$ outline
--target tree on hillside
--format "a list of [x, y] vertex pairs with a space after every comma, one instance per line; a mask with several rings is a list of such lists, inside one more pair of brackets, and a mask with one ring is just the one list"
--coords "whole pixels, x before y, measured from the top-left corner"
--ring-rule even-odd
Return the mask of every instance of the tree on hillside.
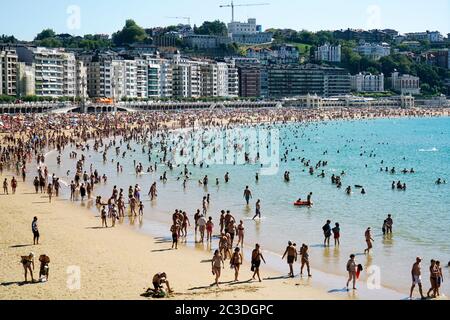
[[52, 29], [44, 29], [43, 31], [38, 34], [34, 39], [38, 41], [51, 38], [54, 38], [56, 34], [55, 33]]
[[195, 34], [204, 35], [212, 35], [223, 36], [227, 36], [228, 32], [228, 30], [226, 24], [218, 20], [216, 20], [212, 22], [206, 21], [199, 27], [194, 27], [194, 32]]
[[138, 42], [142, 42], [147, 39], [147, 35], [145, 31], [142, 27], [138, 26], [134, 20], [128, 19], [123, 29], [113, 34], [112, 37], [113, 42], [116, 46], [120, 46], [124, 45], [131, 44]]
[[18, 42], [18, 40], [13, 36], [8, 36], [4, 34], [0, 36], [0, 43], [10, 44], [14, 44]]

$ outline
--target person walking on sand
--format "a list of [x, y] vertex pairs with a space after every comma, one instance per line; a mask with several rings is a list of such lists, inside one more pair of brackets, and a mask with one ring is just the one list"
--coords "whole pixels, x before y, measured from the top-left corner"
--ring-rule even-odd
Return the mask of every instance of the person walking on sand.
[[237, 244], [238, 248], [239, 246], [243, 247], [244, 245], [244, 232], [245, 228], [244, 227], [243, 222], [241, 219], [240, 222], [238, 226], [237, 225], [238, 240]]
[[198, 220], [198, 224], [200, 233], [201, 240], [199, 241], [202, 243], [204, 243], [205, 231], [207, 222], [204, 216], [202, 215], [201, 214]]
[[252, 280], [256, 280], [254, 276], [258, 276], [258, 279], [260, 283], [262, 281], [260, 277], [260, 272], [259, 267], [260, 269], [261, 259], [266, 265], [266, 262], [260, 250], [260, 245], [256, 243], [255, 248], [252, 252], [251, 265], [251, 271], [253, 271], [254, 272], [252, 278]]
[[221, 210], [221, 213], [219, 221], [220, 227], [220, 232], [222, 233], [224, 231], [225, 223], [225, 210]]
[[51, 183], [49, 185], [48, 183], [47, 192], [49, 199], [49, 203], [51, 203], [52, 196], [53, 192], [53, 187]]
[[303, 244], [300, 250], [301, 260], [301, 267], [300, 274], [301, 278], [303, 275], [303, 271], [305, 264], [307, 267], [308, 277], [312, 277], [310, 270], [309, 255], [308, 250], [308, 246], [304, 244]]
[[[437, 283], [439, 275], [439, 270], [437, 266], [436, 265], [436, 261], [433, 259], [432, 258], [429, 270], [430, 272], [430, 281], [431, 287], [427, 293], [427, 297], [430, 298], [436, 298], [437, 296]], [[430, 294], [432, 291], [433, 295], [431, 297]]]
[[436, 288], [437, 296], [440, 296], [440, 288], [442, 284], [443, 280], [443, 275], [442, 268], [440, 262], [441, 261], [436, 261], [436, 267], [438, 271], [438, 275], [437, 279]]
[[23, 266], [24, 270], [25, 283], [26, 282], [28, 282], [27, 278], [28, 272], [29, 270], [31, 277], [31, 281], [34, 282], [33, 274], [34, 266], [34, 253], [32, 252], [27, 256], [22, 256], [21, 258], [21, 262]]
[[178, 249], [178, 240], [179, 228], [177, 224], [175, 223], [171, 226], [170, 230], [172, 234], [172, 249]]
[[235, 272], [235, 280], [233, 281], [237, 282], [238, 281], [239, 271], [243, 261], [243, 257], [240, 251], [240, 247], [236, 247], [234, 252], [232, 256], [231, 255], [230, 264], [231, 268], [234, 268]]
[[253, 218], [254, 221], [257, 217], [260, 219], [261, 219], [261, 201], [262, 200], [258, 199], [255, 206], [256, 206], [255, 212], [255, 216]]
[[209, 217], [207, 222], [206, 224], [207, 238], [207, 242], [212, 242], [212, 236], [214, 225], [214, 223], [212, 221], [212, 217]]
[[38, 228], [38, 218], [36, 217], [34, 217], [32, 223], [33, 241], [33, 245], [38, 245], [39, 243], [39, 238], [40, 236]]
[[246, 186], [245, 191], [244, 189], [244, 193], [243, 195], [246, 201], [247, 207], [249, 204], [249, 202], [252, 197], [252, 194], [249, 188], [249, 186]]
[[14, 176], [11, 180], [11, 184], [12, 192], [13, 196], [16, 192], [17, 185], [17, 181]]
[[101, 212], [102, 227], [108, 228], [107, 223], [107, 217], [106, 206], [103, 206]]
[[3, 184], [3, 190], [4, 194], [8, 195], [9, 194], [8, 191], [8, 183], [7, 178], [5, 178]]
[[423, 294], [422, 282], [421, 273], [421, 264], [422, 260], [419, 256], [418, 258], [417, 256], [416, 261], [413, 265], [411, 270], [412, 282], [412, 286], [411, 286], [409, 299], [413, 299], [413, 292], [415, 288], [417, 284], [419, 288], [419, 292], [422, 300], [426, 299], [424, 295]]
[[287, 262], [289, 266], [290, 270], [289, 274], [287, 275], [290, 277], [294, 277], [293, 265], [296, 260], [297, 262], [297, 253], [296, 249], [293, 245], [291, 241], [290, 242], [289, 240], [288, 245], [282, 257], [282, 259], [283, 261], [285, 257], [287, 254]]
[[186, 212], [183, 212], [182, 214], [183, 218], [182, 220], [181, 235], [184, 237], [188, 236], [187, 235], [187, 231], [188, 225], [190, 228], [190, 221], [188, 217]]
[[215, 283], [214, 283], [218, 288], [219, 286], [219, 279], [221, 275], [221, 270], [225, 268], [223, 258], [219, 251], [220, 250], [215, 250], [214, 255], [212, 259], [212, 274], [215, 275]]
[[372, 228], [368, 227], [365, 233], [365, 239], [367, 244], [367, 248], [364, 251], [365, 255], [366, 253], [368, 254], [372, 248], [373, 247], [372, 242], [374, 240], [371, 235], [371, 229]]
[[346, 269], [349, 275], [349, 277], [346, 286], [347, 291], [349, 291], [349, 285], [352, 280], [353, 284], [353, 290], [356, 290], [356, 276], [357, 266], [355, 260], [355, 255], [351, 253], [350, 258], [347, 263]]
[[322, 229], [324, 233], [324, 246], [330, 246], [330, 239], [332, 231], [330, 226], [331, 222], [330, 220], [327, 220], [326, 224], [322, 227]]

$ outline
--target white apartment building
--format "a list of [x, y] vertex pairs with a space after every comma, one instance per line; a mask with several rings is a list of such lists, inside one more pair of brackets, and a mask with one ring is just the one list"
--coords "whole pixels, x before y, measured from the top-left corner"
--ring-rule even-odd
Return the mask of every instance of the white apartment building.
[[272, 41], [273, 34], [269, 32], [262, 32], [261, 26], [256, 24], [256, 19], [251, 18], [246, 22], [239, 22], [233, 21], [228, 24], [228, 30], [229, 36], [234, 42], [244, 44], [258, 44], [271, 43]]
[[257, 59], [264, 65], [272, 63], [277, 64], [295, 64], [299, 63], [300, 54], [298, 50], [295, 46], [289, 45], [278, 45], [271, 48], [248, 48], [246, 51], [246, 57], [249, 58]]
[[173, 96], [177, 97], [186, 98], [198, 98], [202, 96], [202, 71], [201, 67], [207, 62], [201, 61], [194, 61], [183, 58], [179, 55], [175, 55], [172, 62], [173, 74], [173, 80], [172, 84]]
[[150, 97], [161, 97], [165, 98], [172, 97], [173, 93], [173, 67], [172, 62], [168, 60], [159, 58], [155, 58], [150, 55], [146, 55], [145, 58], [148, 63], [148, 69], [149, 67], [148, 76], [148, 86], [149, 84], [148, 95]]
[[412, 76], [407, 74], [403, 75], [399, 75], [399, 73], [397, 72], [393, 72], [391, 77], [392, 87], [395, 90], [401, 92], [401, 94], [410, 94], [415, 95], [420, 94], [420, 81], [419, 77]]
[[364, 42], [359, 44], [355, 50], [355, 51], [361, 55], [373, 60], [378, 60], [383, 57], [391, 55], [390, 54], [391, 50], [390, 46], [386, 43], [379, 44], [375, 43], [368, 43]]
[[384, 74], [375, 75], [368, 73], [359, 73], [359, 74], [351, 76], [351, 89], [357, 92], [384, 92]]
[[228, 74], [228, 97], [238, 97], [239, 93], [239, 74], [237, 66], [236, 68], [235, 60], [232, 60], [227, 62]]
[[406, 33], [405, 35], [407, 39], [412, 40], [425, 41], [427, 40], [431, 42], [442, 42], [444, 39], [443, 35], [438, 31], [429, 31], [427, 30], [426, 32], [422, 32]]
[[328, 44], [330, 43], [326, 43], [323, 45], [318, 47], [315, 52], [315, 59], [316, 61], [337, 62], [341, 62], [341, 45], [337, 45], [335, 46]]
[[227, 63], [221, 62], [211, 62], [203, 64], [201, 68], [202, 72], [201, 76], [202, 90], [201, 95], [204, 97], [228, 97], [229, 87], [229, 80], [228, 67]]
[[39, 47], [19, 47], [16, 48], [20, 63], [24, 62], [28, 65], [34, 65], [35, 71], [35, 94], [41, 96], [62, 97], [60, 96], [76, 97], [76, 60], [74, 54], [66, 52], [62, 49], [54, 49]]
[[148, 63], [146, 60], [142, 59], [135, 59], [136, 65], [136, 94], [138, 98], [143, 99], [148, 98]]
[[7, 49], [3, 50], [0, 49], [0, 95], [6, 95], [13, 96], [17, 95], [17, 76], [18, 56], [15, 50], [11, 49]]
[[251, 18], [246, 22], [237, 22], [235, 21], [228, 23], [228, 32], [231, 34], [253, 34], [257, 33], [257, 28], [256, 19], [252, 18]]

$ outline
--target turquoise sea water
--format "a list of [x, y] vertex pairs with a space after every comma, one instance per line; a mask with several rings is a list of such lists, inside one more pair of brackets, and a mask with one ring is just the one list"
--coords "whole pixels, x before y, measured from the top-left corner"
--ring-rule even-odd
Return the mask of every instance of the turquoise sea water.
[[[444, 268], [444, 277], [450, 277], [447, 265], [450, 259], [450, 244], [448, 238], [450, 223], [450, 184], [436, 185], [435, 181], [440, 177], [450, 182], [450, 118], [413, 118], [330, 122], [313, 124], [291, 124], [279, 126], [281, 156], [288, 150], [287, 162], [281, 161], [277, 176], [261, 176], [257, 183], [254, 174], [260, 170], [258, 165], [213, 165], [209, 168], [189, 167], [193, 177], [185, 190], [176, 178], [182, 170], [177, 167], [172, 171], [159, 163], [157, 172], [136, 176], [133, 169], [133, 160], [147, 168], [150, 164], [147, 154], [142, 153], [142, 146], [132, 143], [135, 152], [128, 151], [125, 159], [117, 158], [124, 167], [123, 173], [117, 174], [114, 147], [109, 150], [107, 164], [103, 163], [101, 154], [93, 151], [83, 152], [87, 156], [86, 171], [91, 163], [99, 172], [108, 176], [108, 184], [97, 187], [96, 194], [109, 197], [114, 184], [123, 189], [127, 195], [128, 186], [137, 184], [141, 185], [145, 208], [144, 226], [151, 225], [153, 221], [170, 223], [173, 211], [178, 208], [187, 211], [192, 223], [195, 209], [201, 209], [203, 196], [208, 193], [212, 196], [208, 214], [213, 217], [217, 231], [220, 209], [230, 210], [237, 220], [243, 220], [246, 228], [246, 244], [252, 246], [258, 241], [265, 250], [281, 255], [288, 240], [309, 245], [312, 267], [328, 273], [345, 275], [345, 265], [350, 253], [356, 253], [358, 262], [366, 266], [379, 266], [381, 273], [381, 285], [407, 293], [410, 285], [410, 270], [416, 256], [423, 256], [424, 286], [428, 291], [428, 268], [431, 257], [440, 260]], [[341, 247], [324, 248], [322, 227], [327, 219], [341, 224]], [[49, 171], [69, 182], [71, 177], [66, 176], [67, 169], [73, 172], [74, 164], [68, 157], [70, 149], [63, 151], [63, 164], [57, 167], [55, 153], [46, 159]], [[364, 232], [369, 225], [373, 229], [374, 249], [368, 257], [363, 254], [365, 246]], [[383, 237], [381, 225], [389, 212], [394, 218], [394, 233], [392, 237]], [[313, 166], [320, 160], [328, 161], [328, 166], [318, 169], [312, 177], [300, 158], [310, 159]], [[293, 202], [300, 197], [304, 200], [308, 192], [313, 192], [314, 207], [310, 208], [293, 207]], [[158, 200], [150, 204], [146, 195], [153, 181], [158, 182]], [[256, 222], [252, 221], [256, 199], [261, 199], [263, 220]], [[254, 195], [249, 208], [244, 204], [243, 191], [247, 184]], [[332, 173], [338, 175], [345, 170], [340, 190], [330, 183]], [[345, 187], [362, 184], [367, 192], [364, 196], [355, 187], [351, 196], [345, 195]], [[400, 180], [408, 185], [406, 191], [391, 190], [391, 182]], [[197, 181], [206, 175], [210, 178], [208, 188], [199, 185]], [[380, 167], [396, 167], [396, 175], [380, 171]], [[450, 287], [445, 280], [441, 291], [449, 297]], [[168, 182], [164, 184], [158, 180], [165, 170], [168, 174]], [[283, 178], [284, 171], [290, 171], [290, 182], [286, 183]], [[401, 174], [403, 168], [416, 170], [414, 174]], [[230, 175], [230, 182], [225, 184], [223, 178], [227, 171]], [[316, 177], [324, 169], [326, 178]], [[215, 185], [216, 176], [220, 181], [220, 186]], [[126, 149], [125, 144], [121, 147], [122, 153]]]

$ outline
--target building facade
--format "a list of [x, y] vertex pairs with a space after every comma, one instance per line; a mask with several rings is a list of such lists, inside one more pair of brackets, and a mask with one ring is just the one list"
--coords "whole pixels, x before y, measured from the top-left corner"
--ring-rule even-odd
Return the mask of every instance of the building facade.
[[357, 92], [384, 92], [384, 74], [375, 75], [368, 73], [359, 73], [359, 74], [351, 76], [351, 89]]
[[269, 32], [262, 32], [262, 27], [256, 24], [256, 19], [251, 18], [246, 22], [239, 22], [233, 21], [228, 24], [228, 28], [229, 38], [231, 38], [233, 42], [241, 44], [260, 44], [271, 43], [273, 40], [273, 34]]
[[326, 43], [323, 45], [318, 47], [315, 52], [315, 61], [336, 62], [341, 62], [341, 45], [338, 45], [334, 46], [329, 44], [330, 43]]
[[3, 49], [3, 51], [0, 47], [0, 95], [16, 96], [18, 94], [17, 85], [17, 76], [18, 60], [18, 56], [15, 50], [7, 48]]
[[383, 57], [388, 56], [390, 55], [391, 51], [391, 50], [390, 46], [386, 43], [379, 44], [375, 43], [371, 43], [363, 42], [358, 45], [355, 49], [355, 51], [361, 55], [373, 60], [378, 60]]
[[76, 59], [74, 54], [67, 52], [62, 49], [52, 49], [40, 47], [31, 47], [19, 46], [16, 48], [20, 63], [21, 61], [29, 65], [34, 65], [35, 75], [35, 94], [38, 96], [61, 97], [76, 97]]
[[351, 88], [350, 76], [346, 70], [340, 68], [322, 67], [316, 65], [296, 66], [271, 66], [267, 68], [268, 74], [268, 97], [287, 97], [311, 94], [315, 94], [328, 97], [326, 96], [344, 95], [349, 93]]
[[421, 90], [420, 89], [420, 79], [417, 77], [411, 75], [405, 74], [406, 75], [401, 75], [397, 72], [393, 72], [391, 78], [391, 84], [393, 89], [401, 93], [402, 94], [409, 94], [416, 95], [420, 94]]

